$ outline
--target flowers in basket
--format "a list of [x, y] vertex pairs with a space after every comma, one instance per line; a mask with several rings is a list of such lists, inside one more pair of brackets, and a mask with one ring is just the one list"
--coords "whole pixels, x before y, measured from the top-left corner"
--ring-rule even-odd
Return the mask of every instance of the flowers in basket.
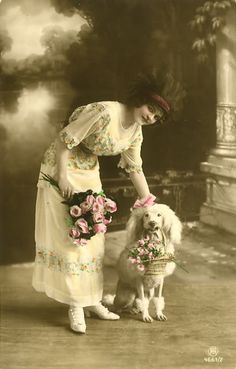
[[164, 256], [165, 253], [164, 246], [162, 246], [160, 241], [156, 240], [154, 244], [147, 235], [145, 238], [138, 240], [137, 245], [131, 249], [130, 249], [128, 254], [128, 258], [132, 264], [136, 264], [137, 267], [139, 271], [144, 271], [145, 269], [145, 264], [146, 264], [154, 260], [159, 257]]
[[137, 269], [141, 272], [145, 271], [153, 265], [154, 269], [156, 268], [155, 264], [160, 262], [160, 268], [164, 268], [167, 262], [173, 262], [182, 269], [186, 272], [189, 273], [183, 266], [176, 261], [174, 254], [166, 252], [165, 245], [161, 241], [156, 239], [155, 241], [151, 240], [149, 236], [146, 236], [145, 238], [138, 240], [137, 245], [129, 250], [128, 255], [129, 260], [132, 264], [136, 265]]
[[[117, 207], [116, 202], [106, 196], [103, 191], [97, 193], [90, 190], [83, 192], [74, 193], [71, 198], [61, 202], [64, 204], [68, 205], [68, 214], [67, 223], [69, 227], [69, 237], [75, 246], [85, 246], [90, 238], [99, 233], [105, 233], [107, 230], [107, 226], [112, 222], [112, 213], [117, 212]], [[59, 189], [58, 183], [49, 175], [42, 173], [43, 179]]]
[[145, 238], [138, 240], [137, 244], [138, 245], [129, 250], [128, 257], [131, 263], [136, 265], [138, 270], [140, 271], [144, 271], [146, 266], [151, 262], [155, 261], [163, 257], [170, 258], [170, 261], [174, 258], [168, 254], [166, 254], [164, 245], [158, 240], [154, 240], [156, 241], [150, 240], [149, 236], [145, 237]]

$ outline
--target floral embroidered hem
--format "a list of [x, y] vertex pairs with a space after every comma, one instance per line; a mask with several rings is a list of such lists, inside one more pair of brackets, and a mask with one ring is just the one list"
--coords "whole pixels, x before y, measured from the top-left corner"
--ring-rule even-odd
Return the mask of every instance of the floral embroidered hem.
[[86, 262], [71, 262], [64, 259], [64, 257], [58, 254], [54, 251], [49, 251], [45, 249], [38, 249], [36, 252], [36, 256], [35, 263], [43, 264], [46, 267], [55, 271], [61, 272], [65, 274], [75, 275], [79, 275], [83, 272], [90, 273], [94, 273], [102, 271], [102, 258], [97, 258], [93, 257]]

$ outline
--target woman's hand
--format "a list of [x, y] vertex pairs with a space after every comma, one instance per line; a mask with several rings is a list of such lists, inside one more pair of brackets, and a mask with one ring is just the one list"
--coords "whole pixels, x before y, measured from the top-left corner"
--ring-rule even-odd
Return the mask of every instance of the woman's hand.
[[64, 177], [60, 177], [58, 181], [58, 184], [63, 197], [67, 199], [68, 199], [73, 196], [73, 195], [75, 191], [74, 187], [71, 184], [65, 176]]

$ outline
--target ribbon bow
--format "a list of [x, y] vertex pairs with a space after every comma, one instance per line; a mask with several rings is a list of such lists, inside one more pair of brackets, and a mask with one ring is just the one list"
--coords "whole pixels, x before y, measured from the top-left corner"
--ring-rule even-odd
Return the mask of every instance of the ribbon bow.
[[139, 208], [148, 207], [154, 205], [156, 198], [157, 197], [152, 194], [150, 194], [148, 195], [144, 198], [136, 200], [133, 206], [133, 208]]

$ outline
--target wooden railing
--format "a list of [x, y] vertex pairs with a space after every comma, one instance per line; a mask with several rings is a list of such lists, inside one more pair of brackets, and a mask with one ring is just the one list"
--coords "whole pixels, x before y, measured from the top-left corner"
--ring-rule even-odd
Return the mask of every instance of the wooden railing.
[[[183, 221], [188, 221], [197, 220], [199, 216], [200, 207], [205, 200], [205, 176], [199, 173], [170, 171], [163, 174], [150, 177], [147, 178], [150, 190], [157, 198], [158, 202], [168, 204]], [[117, 201], [118, 207], [118, 211], [114, 218], [112, 225], [110, 227], [110, 231], [111, 231], [125, 227], [132, 205], [138, 196], [129, 178], [123, 177], [125, 178], [109, 178], [103, 179], [103, 186], [106, 193], [112, 196]]]

